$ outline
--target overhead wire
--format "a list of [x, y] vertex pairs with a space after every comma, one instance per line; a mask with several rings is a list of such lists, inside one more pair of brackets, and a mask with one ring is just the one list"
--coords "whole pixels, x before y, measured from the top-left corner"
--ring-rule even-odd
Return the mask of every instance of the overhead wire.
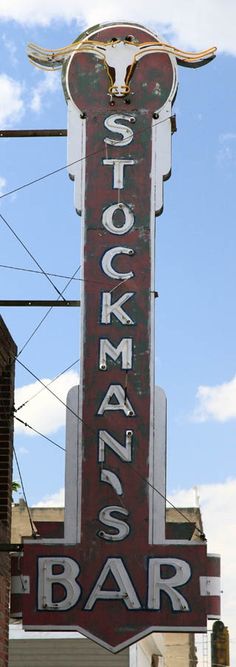
[[[19, 271], [41, 275], [45, 275], [42, 271], [21, 267], [12, 266], [10, 265], [0, 264], [0, 268], [4, 268], [6, 269]], [[69, 279], [70, 277], [71, 276], [54, 273], [53, 273], [46, 271], [45, 272], [48, 276], [61, 278], [65, 279]], [[81, 281], [82, 279], [73, 277], [75, 278], [72, 279], [76, 281]]]
[[[95, 279], [94, 280], [89, 278], [81, 278], [71, 277], [66, 275], [58, 274], [48, 272], [44, 272], [48, 274], [47, 275], [61, 278], [66, 279], [70, 278], [70, 280], [74, 280], [80, 282], [92, 284], [93, 283], [97, 285], [102, 285], [104, 288], [105, 284], [104, 281], [99, 281]], [[0, 268], [4, 268], [21, 271], [25, 272], [34, 273], [40, 275], [45, 275], [40, 271], [39, 271], [28, 269], [21, 267], [17, 267], [6, 265], [0, 264]], [[111, 293], [116, 290], [119, 286], [131, 278], [125, 278], [109, 291], [109, 293]]]
[[[46, 314], [41, 320], [28, 339], [19, 352], [16, 357], [16, 361], [18, 358], [39, 328], [53, 308], [53, 306], [51, 306], [48, 310]], [[110, 290], [110, 294], [122, 284], [131, 278], [125, 278], [124, 280], [119, 282], [115, 287]], [[67, 369], [61, 373], [48, 383], [48, 385], [45, 385], [45, 388], [54, 382], [59, 377], [69, 369]], [[63, 291], [64, 292], [77, 272], [80, 268], [80, 265], [78, 268], [71, 278], [68, 283], [65, 287]], [[28, 403], [31, 398], [19, 408], [17, 410], [21, 409], [21, 407], [23, 407]], [[43, 386], [42, 389], [34, 395], [36, 396], [44, 390]], [[73, 365], [77, 362], [73, 362], [75, 363], [71, 365]]]
[[[80, 361], [80, 360], [78, 357], [73, 363], [68, 366], [62, 371], [53, 378], [46, 386], [48, 386], [52, 384], [58, 379], [63, 376], [63, 375]], [[15, 414], [24, 407], [32, 400], [37, 397], [40, 393], [44, 391], [44, 387], [41, 387], [41, 389], [23, 403], [15, 409]]]
[[[22, 347], [17, 355], [16, 359], [17, 358], [19, 357], [40, 327], [48, 316], [49, 314], [52, 310], [54, 306], [50, 306], [46, 313], [42, 318]], [[61, 293], [63, 295], [65, 291], [68, 287], [77, 274], [81, 267], [81, 265], [80, 265], [73, 274], [64, 288]], [[130, 280], [130, 276], [121, 281], [114, 287], [111, 289], [109, 293], [111, 293], [115, 290], [122, 284], [128, 280]], [[90, 281], [96, 283], [98, 282], [96, 281]], [[59, 296], [57, 300], [58, 302], [59, 300]]]
[[[54, 392], [37, 377], [36, 374], [18, 359], [16, 359], [19, 364], [35, 379], [56, 399], [84, 425], [88, 429], [93, 433], [95, 433], [92, 427], [89, 425], [68, 405]], [[182, 516], [188, 523], [192, 524], [189, 518], [178, 508], [163, 494], [153, 485], [144, 477], [139, 472], [133, 464], [132, 466], [134, 472], [151, 488], [156, 492]], [[202, 530], [195, 524], [195, 530], [199, 533], [202, 540], [206, 540], [205, 536]]]
[[32, 518], [31, 514], [26, 495], [23, 479], [20, 468], [19, 463], [14, 445], [13, 446], [13, 452], [18, 472], [22, 491], [26, 506], [29, 519], [31, 527], [32, 533], [32, 535], [36, 537], [38, 534], [35, 528]]
[[[87, 160], [104, 151], [104, 147], [84, 156], [64, 165], [41, 176], [31, 180], [22, 185], [15, 188], [8, 192], [4, 193], [0, 196], [0, 200], [24, 189], [32, 185], [42, 181], [51, 176], [61, 172], [72, 166], [77, 164], [85, 160]], [[148, 128], [141, 129], [136, 132], [136, 136], [145, 132], [149, 131], [150, 127], [146, 127]], [[152, 127], [160, 125], [169, 119], [164, 119], [156, 123], [153, 123]], [[119, 146], [119, 140], [115, 141], [114, 139], [113, 146], [117, 143]], [[117, 127], [117, 132], [119, 133], [118, 125]]]
[[37, 260], [25, 244], [20, 238], [13, 228], [12, 228], [10, 224], [2, 214], [0, 212], [0, 218], [8, 228], [28, 254], [42, 272], [46, 278], [50, 283], [56, 291], [59, 296], [65, 301], [65, 299], [60, 291], [56, 286], [49, 276], [44, 270]]
[[14, 414], [14, 419], [16, 420], [27, 428], [31, 430], [35, 433], [49, 442], [58, 448], [64, 451], [66, 451], [66, 449], [44, 434], [42, 433], [34, 427], [26, 422], [15, 415]]
[[[44, 275], [45, 274], [41, 271], [20, 267], [18, 267], [7, 265], [0, 264], [0, 268], [4, 268], [13, 270], [17, 270], [19, 271], [32, 273], [40, 275]], [[73, 280], [80, 282], [92, 283], [104, 285], [104, 282], [91, 279], [77, 278], [74, 277]], [[49, 276], [51, 276], [66, 279], [70, 278], [70, 276], [66, 275], [59, 274], [47, 272], [45, 270], [45, 273]]]
[[[48, 316], [54, 307], [52, 306], [51, 305], [44, 315], [29, 337], [23, 345], [16, 357], [17, 358], [20, 356], [25, 349], [28, 344], [39, 329]], [[64, 299], [63, 295], [66, 290], [80, 269], [82, 267], [79, 265], [63, 289], [61, 293], [62, 298]], [[58, 297], [57, 301], [59, 301], [61, 297]]]
[[[19, 463], [15, 449], [14, 444], [12, 444], [12, 448], [14, 457], [15, 459], [19, 477], [23, 495], [25, 502], [30, 523], [33, 537], [34, 536], [35, 538], [37, 534], [32, 518], [29, 506], [27, 500], [24, 484], [23, 479], [21, 472]], [[12, 415], [13, 418], [14, 414], [7, 411], [6, 406], [4, 399], [0, 399], [1, 404], [4, 414], [6, 420], [9, 421], [9, 420]]]

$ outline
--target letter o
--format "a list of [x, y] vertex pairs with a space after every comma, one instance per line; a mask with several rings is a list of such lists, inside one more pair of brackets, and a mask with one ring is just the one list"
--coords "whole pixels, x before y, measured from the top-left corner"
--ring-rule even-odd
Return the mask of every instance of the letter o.
[[[102, 219], [102, 223], [105, 228], [110, 232], [117, 235], [122, 235], [126, 233], [133, 227], [134, 223], [134, 215], [129, 206], [123, 203], [117, 203], [109, 206], [103, 213]], [[113, 220], [113, 216], [116, 210], [122, 211], [124, 217], [124, 221], [122, 227], [118, 227], [114, 224]]]

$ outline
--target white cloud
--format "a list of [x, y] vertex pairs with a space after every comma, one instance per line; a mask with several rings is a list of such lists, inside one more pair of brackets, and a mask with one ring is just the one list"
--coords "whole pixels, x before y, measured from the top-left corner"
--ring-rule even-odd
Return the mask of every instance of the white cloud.
[[[45, 72], [39, 82], [34, 88], [27, 90], [24, 83], [10, 77], [4, 73], [0, 74], [0, 127], [7, 128], [15, 124], [18, 126], [27, 109], [37, 113], [41, 110], [43, 102], [48, 104], [48, 96], [60, 88], [60, 75], [56, 72]], [[3, 182], [5, 179], [0, 178], [0, 189], [4, 184]]]
[[[235, 601], [233, 593], [236, 585], [236, 563], [235, 554], [236, 532], [236, 479], [231, 479], [223, 483], [202, 485], [198, 486], [204, 529], [207, 537], [208, 545], [208, 553], [219, 553], [221, 556], [222, 582], [222, 621], [228, 626], [231, 633], [232, 644], [231, 647], [231, 665], [236, 664], [236, 635], [235, 631], [236, 615]], [[184, 507], [193, 506], [194, 493], [193, 489], [179, 490], [168, 498], [178, 507]]]
[[234, 157], [233, 151], [230, 145], [228, 144], [223, 144], [217, 154], [217, 160], [219, 165], [224, 169], [228, 162], [228, 165], [230, 162], [231, 164]]
[[197, 405], [193, 413], [192, 418], [195, 421], [204, 422], [210, 419], [222, 422], [236, 418], [236, 374], [233, 379], [220, 385], [212, 386], [199, 386], [196, 395]]
[[82, 9], [83, 6], [81, 0], [68, 0], [65, 2], [62, 0], [49, 0], [26, 0], [11, 0], [10, 6], [7, 0], [2, 1], [0, 7], [0, 18], [3, 20], [13, 20], [22, 24], [38, 25], [47, 26], [51, 21], [61, 19], [70, 22], [73, 18], [80, 19], [84, 12]]
[[[65, 407], [53, 396], [46, 389], [41, 391], [42, 386], [39, 382], [35, 382], [16, 389], [15, 394], [15, 403], [16, 409], [32, 397], [38, 392], [41, 392], [21, 409], [15, 415], [45, 435], [56, 432], [59, 428], [65, 424]], [[67, 393], [72, 386], [78, 384], [79, 380], [78, 374], [72, 370], [63, 375], [50, 385], [50, 389], [64, 402], [66, 402]], [[16, 420], [15, 421], [15, 433], [25, 433], [23, 434], [34, 437], [35, 433]], [[50, 381], [50, 378], [43, 378], [42, 382], [47, 385]]]
[[236, 133], [232, 132], [227, 132], [229, 133], [224, 133], [220, 134], [219, 139], [220, 143], [228, 142], [233, 141], [236, 139]]
[[15, 66], [18, 64], [18, 59], [16, 55], [17, 53], [17, 49], [16, 45], [13, 40], [9, 39], [7, 35], [3, 33], [2, 36], [2, 41], [8, 53], [8, 55], [10, 58], [11, 63]]
[[5, 128], [10, 126], [13, 122], [19, 122], [24, 114], [25, 110], [24, 102], [23, 97], [23, 85], [18, 81], [10, 77], [5, 74], [0, 74], [0, 125]]
[[60, 78], [57, 71], [53, 73], [51, 72], [45, 72], [42, 80], [38, 84], [32, 91], [32, 97], [29, 105], [31, 110], [37, 113], [41, 111], [42, 105], [45, 97], [47, 102], [48, 94], [52, 93], [59, 89], [61, 86], [60, 82]]
[[26, 447], [22, 446], [18, 448], [18, 453], [23, 456], [28, 454], [29, 452], [29, 451]]
[[220, 146], [217, 154], [217, 158], [218, 164], [224, 168], [229, 163], [235, 162], [235, 145], [236, 133], [232, 132], [225, 133], [221, 133], [219, 136], [219, 142]]
[[72, 20], [91, 26], [99, 22], [122, 20], [137, 21], [154, 28], [158, 26], [163, 32], [171, 34], [173, 43], [177, 43], [183, 47], [190, 47], [194, 49], [206, 48], [212, 44], [230, 53], [236, 54], [235, 26], [236, 22], [236, 3], [232, 0], [200, 0], [192, 2], [185, 0], [167, 0], [158, 4], [153, 0], [140, 1], [132, 0], [128, 3], [124, 0], [118, 2], [111, 0], [107, 3], [103, 0], [89, 0], [85, 3], [80, 0], [50, 0], [11, 0], [2, 0], [0, 8], [0, 20], [13, 20], [23, 24], [45, 26], [56, 20], [62, 20], [68, 22]]
[[7, 182], [5, 178], [0, 176], [0, 197], [4, 194]]
[[44, 497], [33, 507], [64, 507], [65, 503], [65, 491], [62, 487], [59, 491], [53, 494]]

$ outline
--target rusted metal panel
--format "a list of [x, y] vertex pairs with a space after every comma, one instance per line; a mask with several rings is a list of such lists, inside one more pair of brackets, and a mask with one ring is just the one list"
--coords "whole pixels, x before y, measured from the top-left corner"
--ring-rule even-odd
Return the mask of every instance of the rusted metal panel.
[[[149, 477], [150, 442], [153, 438], [153, 425], [151, 417], [153, 408], [153, 323], [154, 279], [153, 273], [154, 255], [154, 228], [155, 216], [151, 177], [155, 148], [152, 144], [153, 113], [161, 109], [174, 94], [176, 86], [176, 74], [172, 60], [167, 54], [151, 54], [136, 64], [132, 79], [132, 93], [129, 99], [119, 98], [109, 99], [107, 73], [100, 61], [96, 64], [96, 56], [86, 53], [75, 53], [68, 67], [66, 79], [71, 98], [80, 112], [84, 111], [86, 118], [86, 153], [84, 212], [85, 221], [84, 238], [84, 268], [83, 323], [84, 337], [80, 415], [83, 421], [80, 438], [83, 443], [83, 461], [81, 474], [82, 494], [82, 531], [87, 539], [101, 529], [97, 518], [104, 503], [114, 506], [114, 491], [111, 485], [101, 483], [101, 466], [94, 455], [99, 431], [105, 431], [124, 443], [126, 430], [132, 433], [132, 459], [126, 464], [119, 461], [114, 453], [107, 453], [108, 467], [122, 477], [122, 502], [130, 516], [129, 540], [136, 549], [148, 542], [149, 526], [149, 489], [145, 480]], [[122, 340], [132, 339], [132, 368], [123, 370], [119, 361], [115, 363], [109, 360], [108, 370], [104, 373], [99, 366], [99, 350], [102, 340], [108, 339], [116, 348]], [[99, 409], [110, 385], [120, 387], [132, 409], [116, 411], [109, 406], [101, 416]], [[103, 309], [105, 297], [110, 300], [110, 304], [122, 303], [123, 317], [118, 317], [116, 312], [105, 322]], [[124, 250], [111, 263], [118, 275], [108, 273], [103, 264], [106, 253], [116, 252], [119, 247]], [[115, 188], [115, 165], [111, 162], [128, 161], [123, 169], [120, 188]], [[113, 205], [114, 210], [112, 230], [105, 225], [105, 216]], [[117, 38], [124, 36], [124, 28], [116, 27]], [[128, 217], [133, 218], [127, 231], [123, 231]], [[106, 39], [112, 38], [114, 31], [106, 29]], [[144, 40], [145, 31], [138, 30], [139, 39]], [[122, 280], [122, 275], [130, 274], [130, 278]], [[141, 523], [144, 529], [140, 532], [137, 528]], [[96, 283], [89, 282], [92, 275]], [[97, 535], [95, 542], [100, 543]], [[157, 79], [159, 83], [157, 96]]]
[[[139, 552], [128, 553], [122, 545], [117, 558], [117, 547], [111, 545], [108, 550], [111, 556], [110, 569], [103, 586], [104, 599], [98, 599], [93, 603], [93, 594], [99, 575], [104, 572], [104, 561], [101, 551], [94, 561], [93, 549], [85, 551], [79, 546], [57, 545], [55, 559], [55, 545], [37, 543], [37, 548], [32, 544], [25, 545], [24, 564], [24, 571], [30, 572], [30, 593], [23, 596], [23, 615], [25, 628], [75, 628], [98, 641], [115, 652], [151, 631], [178, 631], [183, 632], [196, 630], [203, 631], [206, 626], [206, 616], [214, 610], [214, 614], [219, 613], [219, 594], [216, 590], [211, 593], [210, 582], [215, 576], [219, 577], [219, 564], [206, 555], [206, 545], [164, 545], [146, 548], [145, 556]], [[59, 609], [62, 596], [62, 586], [59, 581], [54, 584], [54, 593], [53, 604], [48, 605], [48, 591], [45, 586], [45, 598], [37, 587], [45, 565], [45, 559], [49, 563], [50, 557], [55, 572], [67, 567], [67, 580], [70, 587], [69, 595], [73, 604], [68, 610]], [[174, 564], [186, 570], [186, 583], [175, 590], [180, 597], [179, 601], [174, 599], [174, 589], [171, 591], [171, 578], [175, 573]], [[120, 569], [121, 563], [131, 581], [123, 595], [118, 585], [119, 577], [116, 578], [116, 566]], [[157, 586], [153, 595], [151, 591], [151, 581], [154, 565], [160, 566], [160, 562], [162, 569], [162, 583]], [[200, 594], [200, 581], [207, 575], [209, 587]], [[46, 582], [49, 575], [48, 563], [44, 581], [50, 587], [51, 581]], [[133, 609], [128, 608], [132, 601]], [[72, 573], [71, 566], [75, 568]]]

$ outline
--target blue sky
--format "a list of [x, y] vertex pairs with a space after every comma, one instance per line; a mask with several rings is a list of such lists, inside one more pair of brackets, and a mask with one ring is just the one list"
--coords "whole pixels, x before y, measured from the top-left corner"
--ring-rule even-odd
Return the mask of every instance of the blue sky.
[[[119, 15], [113, 2], [108, 15], [102, 3], [88, 2], [85, 9], [80, 3], [68, 0], [66, 9], [61, 2], [42, 3], [24, 0], [19, 7], [15, 0], [10, 7], [0, 2], [1, 40], [0, 96], [0, 127], [5, 128], [66, 128], [66, 107], [58, 73], [43, 73], [28, 64], [25, 52], [27, 42], [32, 41], [49, 48], [59, 47], [70, 43], [87, 24], [90, 28], [96, 21], [123, 19], [137, 20], [157, 31], [176, 45], [195, 50], [216, 44], [219, 48], [217, 58], [210, 64], [197, 70], [179, 68], [179, 89], [174, 108], [178, 131], [173, 137], [172, 177], [164, 186], [164, 214], [157, 220], [156, 285], [160, 295], [156, 305], [156, 380], [166, 391], [168, 402], [168, 494], [178, 502], [195, 504], [194, 486], [198, 487], [211, 550], [223, 551], [225, 590], [225, 622], [231, 623], [235, 613], [228, 595], [236, 572], [228, 567], [233, 557], [222, 537], [222, 524], [230, 541], [236, 533], [234, 512], [236, 496], [235, 451], [236, 385], [235, 341], [236, 335], [235, 285], [236, 281], [235, 247], [236, 243], [235, 212], [236, 127], [235, 118], [235, 50], [232, 32], [235, 21], [233, 2], [209, 1], [206, 9], [203, 0], [186, 8], [186, 3], [169, 1], [159, 8], [150, 1], [144, 6], [132, 2], [128, 11], [124, 2], [119, 4]], [[71, 276], [80, 264], [80, 219], [75, 213], [73, 203], [73, 186], [65, 170], [0, 201], [0, 211], [46, 271]], [[55, 309], [47, 318], [20, 356], [20, 360], [40, 378], [50, 380], [79, 358], [79, 309]], [[1, 139], [0, 185], [1, 195], [66, 164], [66, 138], [39, 139]], [[16, 427], [15, 442], [29, 503], [35, 504], [48, 496], [58, 503], [64, 482], [64, 454], [44, 440]], [[17, 415], [64, 447], [64, 411], [45, 391]], [[1, 268], [1, 299], [56, 298], [54, 291], [44, 276]], [[2, 309], [2, 315], [20, 350], [44, 314], [44, 310]], [[2, 221], [0, 227], [0, 264], [35, 269], [34, 264]], [[17, 406], [38, 390], [33, 377], [16, 363]], [[80, 367], [77, 363], [53, 388], [64, 398], [70, 385], [76, 382]], [[79, 299], [80, 281], [73, 281], [66, 292], [68, 298]], [[64, 289], [67, 279], [53, 278], [59, 290]]]

